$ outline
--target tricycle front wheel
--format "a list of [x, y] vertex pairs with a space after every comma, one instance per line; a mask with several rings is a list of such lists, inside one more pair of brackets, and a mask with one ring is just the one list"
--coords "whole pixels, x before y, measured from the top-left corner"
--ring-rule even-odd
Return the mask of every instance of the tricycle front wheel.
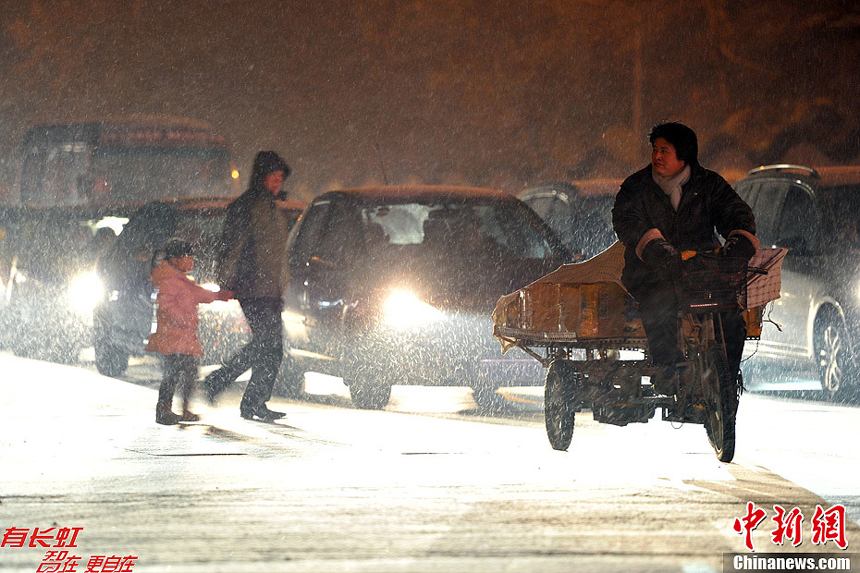
[[548, 439], [553, 449], [562, 451], [566, 451], [571, 443], [574, 426], [575, 410], [573, 403], [575, 390], [574, 386], [576, 373], [574, 369], [563, 360], [554, 360], [550, 365], [547, 373], [545, 387], [545, 420]]
[[705, 422], [705, 427], [708, 439], [720, 461], [725, 462], [732, 462], [735, 450], [735, 433], [736, 415], [738, 407], [738, 397], [737, 386], [729, 371], [726, 358], [719, 349], [714, 349], [702, 356], [702, 368], [701, 373], [707, 411]]

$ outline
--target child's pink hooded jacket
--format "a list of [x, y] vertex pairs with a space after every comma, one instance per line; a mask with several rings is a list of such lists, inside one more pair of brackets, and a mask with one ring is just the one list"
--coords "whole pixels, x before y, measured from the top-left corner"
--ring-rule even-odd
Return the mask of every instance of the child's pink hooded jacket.
[[209, 303], [223, 298], [217, 294], [198, 286], [184, 273], [172, 266], [166, 261], [162, 261], [152, 272], [151, 282], [158, 289], [157, 304], [157, 330], [150, 338], [146, 350], [167, 355], [180, 354], [202, 356], [202, 350], [197, 337], [198, 319], [197, 305], [201, 303]]

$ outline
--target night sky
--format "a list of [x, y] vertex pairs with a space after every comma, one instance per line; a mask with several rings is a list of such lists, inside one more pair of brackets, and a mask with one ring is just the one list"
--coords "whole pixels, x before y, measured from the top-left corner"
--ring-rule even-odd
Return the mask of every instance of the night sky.
[[268, 0], [92, 1], [2, 0], [0, 10], [0, 186], [16, 183], [18, 146], [23, 133], [34, 124], [137, 114], [165, 114], [190, 117], [211, 123], [230, 140], [240, 170], [246, 173], [257, 149], [277, 149], [294, 168], [286, 187], [307, 198], [333, 186], [369, 183], [457, 183], [498, 187], [513, 192], [541, 181], [623, 176], [647, 162], [647, 129], [659, 120], [683, 119], [699, 133], [703, 165], [725, 171], [744, 170], [764, 162], [789, 161], [818, 165], [860, 163], [860, 106], [855, 95], [860, 77], [860, 10], [851, 2], [697, 1], [678, 7], [652, 1], [373, 0], [298, 2]]

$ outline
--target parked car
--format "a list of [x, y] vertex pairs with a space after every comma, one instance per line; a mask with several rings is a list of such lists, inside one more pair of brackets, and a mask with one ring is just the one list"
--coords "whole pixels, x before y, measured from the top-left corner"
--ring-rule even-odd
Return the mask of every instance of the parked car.
[[307, 370], [343, 377], [355, 404], [362, 408], [382, 408], [388, 401], [393, 384], [472, 386], [477, 401], [483, 405], [491, 404], [500, 385], [543, 385], [543, 376], [537, 362], [517, 350], [503, 357], [492, 335], [491, 313], [499, 296], [516, 290], [570, 260], [572, 256], [552, 230], [518, 199], [500, 191], [469, 188], [412, 186], [351, 189], [328, 192], [315, 198], [291, 233], [288, 243], [291, 280], [283, 314], [290, 368], [282, 369], [280, 389], [298, 386]]
[[760, 342], [746, 344], [755, 355], [744, 364], [745, 375], [753, 384], [756, 370], [770, 366], [783, 366], [797, 373], [811, 373], [819, 378], [824, 395], [835, 399], [856, 395], [860, 384], [860, 271], [860, 237], [857, 230], [860, 217], [860, 167], [826, 167], [817, 169], [792, 165], [771, 165], [754, 169], [735, 185], [735, 189], [751, 206], [756, 216], [757, 234], [763, 246], [784, 247], [790, 249], [783, 262], [781, 296], [765, 314], [765, 319], [777, 323], [779, 329], [766, 324]]
[[[100, 373], [110, 376], [118, 376], [126, 370], [130, 356], [143, 356], [147, 341], [155, 326], [154, 303], [156, 296], [150, 281], [153, 254], [169, 237], [179, 237], [192, 243], [196, 265], [192, 275], [197, 283], [215, 289], [215, 273], [216, 255], [230, 198], [213, 198], [188, 198], [150, 202], [132, 214], [113, 247], [98, 260], [98, 271], [105, 293], [93, 311], [95, 364]], [[203, 363], [215, 363], [226, 358], [248, 340], [247, 324], [236, 300], [220, 301], [200, 306], [200, 323], [199, 336], [204, 352]], [[293, 200], [288, 209], [292, 226], [306, 205]]]
[[520, 199], [532, 208], [559, 236], [568, 248], [577, 258], [582, 260], [590, 258], [611, 246], [617, 239], [612, 226], [611, 212], [616, 194], [620, 187], [621, 180], [609, 179], [596, 179], [568, 182], [553, 182], [536, 185], [527, 189], [519, 195]]
[[3, 287], [3, 303], [0, 307], [0, 321], [2, 325], [2, 345], [17, 355], [66, 363], [76, 363], [82, 348], [91, 345], [93, 307], [98, 299], [99, 285], [95, 271], [97, 257], [116, 237], [115, 229], [120, 228], [135, 207], [125, 205], [78, 205], [47, 208], [31, 207], [5, 207], [0, 214], [0, 282]]

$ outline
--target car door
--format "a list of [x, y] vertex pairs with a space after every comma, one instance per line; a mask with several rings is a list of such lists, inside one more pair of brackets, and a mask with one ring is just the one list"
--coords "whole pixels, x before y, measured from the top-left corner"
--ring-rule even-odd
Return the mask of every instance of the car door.
[[290, 278], [284, 303], [283, 321], [287, 340], [294, 354], [308, 351], [307, 317], [308, 305], [308, 286], [313, 279], [310, 261], [317, 244], [321, 239], [331, 201], [323, 201], [312, 204], [290, 234], [288, 242], [288, 259], [290, 271]]
[[334, 201], [320, 201], [310, 208], [296, 230], [296, 235], [291, 242], [290, 261], [291, 273], [285, 320], [288, 335], [294, 347], [319, 360], [332, 360], [336, 358], [343, 333], [344, 304], [348, 304], [346, 298], [358, 230], [358, 221], [351, 203]]

